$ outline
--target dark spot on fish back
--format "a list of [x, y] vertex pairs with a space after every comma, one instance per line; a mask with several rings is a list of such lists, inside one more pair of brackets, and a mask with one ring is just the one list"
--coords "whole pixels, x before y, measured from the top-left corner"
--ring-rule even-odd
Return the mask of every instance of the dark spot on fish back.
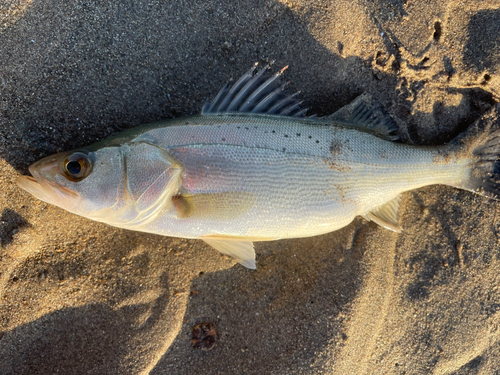
[[329, 149], [332, 156], [334, 156], [338, 155], [342, 153], [342, 143], [341, 141], [337, 139], [333, 139], [330, 145], [330, 147]]

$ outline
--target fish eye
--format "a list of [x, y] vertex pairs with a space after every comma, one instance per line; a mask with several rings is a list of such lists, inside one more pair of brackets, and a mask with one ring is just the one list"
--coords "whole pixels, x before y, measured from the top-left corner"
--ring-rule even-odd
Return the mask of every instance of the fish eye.
[[74, 152], [65, 157], [63, 164], [63, 170], [65, 175], [69, 180], [74, 181], [80, 181], [87, 177], [90, 173], [92, 168], [92, 164], [90, 159], [85, 153], [81, 152]]

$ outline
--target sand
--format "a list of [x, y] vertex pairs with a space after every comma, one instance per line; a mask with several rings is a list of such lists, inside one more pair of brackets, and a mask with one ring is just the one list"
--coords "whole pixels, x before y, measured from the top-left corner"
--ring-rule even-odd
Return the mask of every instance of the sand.
[[[169, 238], [126, 231], [84, 219], [37, 200], [17, 187], [14, 180], [34, 161], [54, 153], [90, 144], [125, 129], [158, 120], [195, 114], [227, 81], [239, 78], [254, 62], [275, 62], [274, 67], [290, 66], [286, 75], [290, 91], [300, 90], [312, 113], [323, 115], [336, 111], [364, 92], [374, 95], [400, 126], [401, 139], [408, 144], [433, 145], [446, 143], [483, 116], [498, 120], [500, 93], [500, 3], [496, 1], [382, 1], [230, 1], [111, 1], [3, 0], [0, 7], [0, 374], [500, 374], [500, 246], [499, 203], [451, 187], [433, 186], [405, 193], [401, 205], [402, 234], [395, 234], [359, 218], [342, 230], [318, 237], [256, 244], [258, 269], [251, 272], [199, 241]], [[206, 352], [192, 346], [192, 328], [201, 323], [211, 323], [217, 332], [214, 348]]]

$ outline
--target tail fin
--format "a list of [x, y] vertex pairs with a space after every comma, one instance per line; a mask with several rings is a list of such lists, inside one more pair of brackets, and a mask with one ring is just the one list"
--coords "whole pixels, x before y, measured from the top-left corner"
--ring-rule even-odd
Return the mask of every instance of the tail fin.
[[500, 200], [500, 104], [497, 104], [489, 113], [469, 127], [470, 128], [453, 140], [451, 145], [455, 147], [457, 145], [466, 153], [468, 157], [473, 159], [471, 174], [469, 179], [462, 188], [493, 199]]

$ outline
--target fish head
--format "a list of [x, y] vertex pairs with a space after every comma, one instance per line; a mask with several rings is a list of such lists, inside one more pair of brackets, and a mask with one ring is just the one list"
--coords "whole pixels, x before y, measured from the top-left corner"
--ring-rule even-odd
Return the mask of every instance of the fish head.
[[30, 166], [29, 170], [32, 176], [20, 176], [17, 181], [19, 186], [41, 200], [77, 214], [87, 217], [100, 216], [100, 212], [116, 206], [119, 196], [120, 186], [123, 186], [122, 159], [118, 146], [94, 151], [83, 149], [60, 153], [41, 159]]
[[175, 209], [172, 203], [174, 195], [180, 190], [182, 167], [170, 157], [166, 151], [156, 146], [142, 142], [133, 142], [124, 144], [107, 146], [99, 148], [91, 146], [87, 149], [83, 149], [57, 154], [40, 160], [28, 167], [32, 176], [20, 176], [17, 182], [19, 186], [41, 200], [82, 216], [119, 227], [141, 230], [160, 215], [165, 215]]

